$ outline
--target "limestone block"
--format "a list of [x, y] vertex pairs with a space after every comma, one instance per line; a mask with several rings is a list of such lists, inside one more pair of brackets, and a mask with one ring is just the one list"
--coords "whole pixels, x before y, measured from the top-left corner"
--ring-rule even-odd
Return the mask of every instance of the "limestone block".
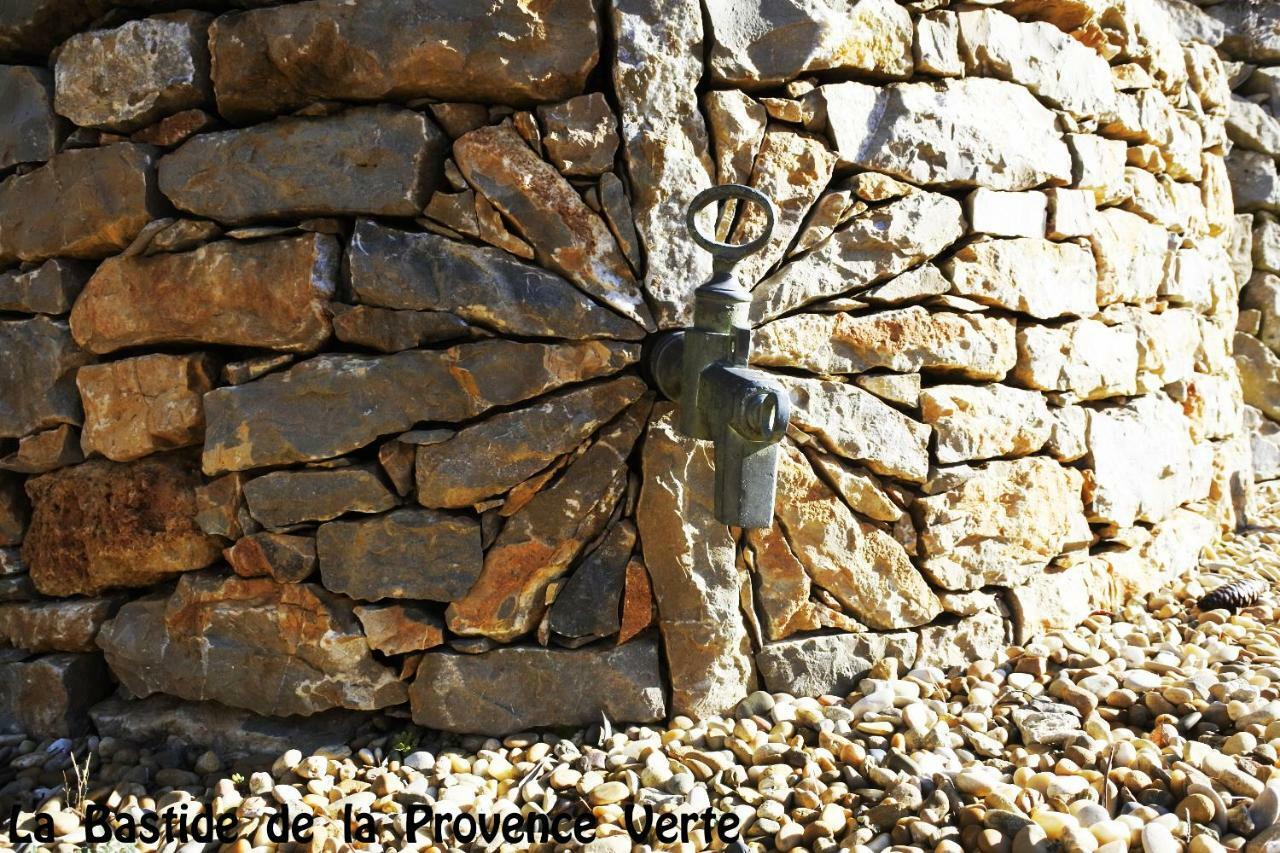
[[94, 30], [73, 36], [61, 46], [54, 69], [56, 111], [81, 127], [96, 127], [118, 132], [129, 132], [146, 126], [167, 115], [206, 106], [213, 100], [207, 34], [213, 16], [201, 12], [184, 11], [131, 21], [113, 29]]
[[1091, 539], [1081, 496], [1083, 480], [1078, 471], [1041, 456], [1017, 460], [991, 462], [954, 472], [963, 480], [950, 489], [916, 500], [913, 510], [920, 531], [921, 569], [932, 582], [948, 590], [974, 590], [986, 585], [1015, 586], [1030, 579], [1063, 551], [1089, 545]]
[[965, 198], [965, 213], [971, 232], [998, 237], [1018, 237], [1043, 238], [1046, 233], [1048, 215], [1048, 198], [1044, 192], [1001, 192], [978, 187]]
[[[946, 187], [984, 187], [995, 190], [1026, 190], [1045, 184], [1067, 185], [1072, 172], [1071, 157], [1055, 125], [1054, 116], [1020, 85], [977, 77], [942, 81], [937, 86], [920, 83], [902, 83], [878, 88], [855, 82], [824, 85], [820, 90], [825, 100], [830, 132], [843, 166], [880, 171], [919, 185]], [[1001, 124], [1016, 120], [1016, 127]]]

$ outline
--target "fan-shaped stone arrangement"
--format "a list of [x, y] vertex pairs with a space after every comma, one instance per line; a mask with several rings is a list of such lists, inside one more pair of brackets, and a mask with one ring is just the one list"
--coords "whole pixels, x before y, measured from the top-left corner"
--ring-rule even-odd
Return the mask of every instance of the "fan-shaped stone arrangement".
[[[1118, 603], [1181, 570], [1233, 515], [1250, 476], [1232, 348], [1237, 295], [1226, 245], [1234, 220], [1224, 158], [1228, 76], [1213, 52], [1183, 45], [1155, 0], [945, 3], [629, 0], [488, 5], [316, 0], [282, 5], [38, 0], [0, 9], [0, 211], [0, 630], [0, 724], [39, 733], [79, 729], [113, 688], [155, 713], [210, 713], [220, 706], [344, 725], [352, 712], [385, 710], [435, 728], [483, 732], [721, 712], [756, 688], [814, 694], [844, 692], [880, 656], [943, 667]], [[740, 532], [714, 521], [712, 447], [679, 434], [671, 406], [647, 387], [641, 362], [648, 335], [690, 322], [690, 295], [711, 267], [683, 230], [684, 209], [702, 188], [745, 182], [775, 199], [780, 217], [770, 242], [737, 270], [753, 294], [756, 364], [777, 372], [795, 400], [773, 528]], [[759, 234], [759, 210], [727, 208], [705, 214], [705, 229], [737, 241]], [[115, 700], [101, 727], [128, 725]]]

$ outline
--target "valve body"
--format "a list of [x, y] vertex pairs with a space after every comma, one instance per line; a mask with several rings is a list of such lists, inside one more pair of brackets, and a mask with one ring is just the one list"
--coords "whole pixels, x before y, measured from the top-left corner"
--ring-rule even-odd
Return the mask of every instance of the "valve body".
[[729, 246], [702, 238], [693, 223], [693, 213], [715, 198], [739, 197], [765, 204], [769, 215], [765, 238], [773, 222], [772, 204], [757, 192], [744, 187], [716, 187], [696, 198], [690, 210], [690, 227], [699, 243], [717, 255], [717, 268], [711, 279], [695, 290], [694, 327], [665, 335], [653, 348], [650, 367], [661, 391], [678, 404], [678, 423], [682, 434], [714, 442], [716, 518], [724, 524], [742, 528], [771, 527], [776, 490], [778, 444], [785, 433], [790, 415], [790, 398], [785, 388], [766, 373], [748, 367], [751, 349], [750, 296], [729, 268], [751, 248], [763, 242], [760, 237], [745, 246]]

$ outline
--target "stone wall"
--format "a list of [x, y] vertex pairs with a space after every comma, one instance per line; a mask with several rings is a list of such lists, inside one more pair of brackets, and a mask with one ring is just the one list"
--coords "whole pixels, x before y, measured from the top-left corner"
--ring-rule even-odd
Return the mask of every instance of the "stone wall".
[[1234, 348], [1245, 400], [1245, 426], [1250, 436], [1255, 476], [1260, 481], [1280, 478], [1280, 354], [1280, 188], [1276, 162], [1280, 152], [1280, 9], [1276, 4], [1233, 0], [1200, 8], [1184, 1], [1170, 6], [1183, 38], [1216, 47], [1224, 62], [1231, 94], [1226, 130], [1232, 145], [1227, 162], [1237, 214], [1231, 241], [1233, 265], [1241, 287], [1240, 317]]
[[[880, 656], [938, 668], [1115, 605], [1187, 567], [1217, 530], [1234, 524], [1251, 478], [1232, 348], [1239, 293], [1227, 250], [1235, 222], [1226, 163], [1229, 77], [1211, 46], [1183, 43], [1156, 0], [1000, 0], [966, 8], [938, 0], [707, 0], [445, 4], [422, 0], [264, 1], [22, 0], [0, 11], [0, 244], [0, 643], [0, 725], [42, 734], [86, 728], [254, 728], [244, 710], [342, 728], [359, 712], [384, 710], [438, 729], [487, 732], [724, 711], [753, 689], [838, 694]], [[746, 182], [774, 197], [781, 217], [765, 248], [738, 268], [754, 295], [757, 364], [777, 371], [795, 400], [773, 529], [741, 533], [713, 521], [710, 447], [683, 437], [640, 369], [648, 336], [688, 322], [690, 292], [711, 270], [681, 224], [688, 201], [707, 185]], [[759, 210], [726, 210], [705, 215], [704, 228], [738, 240], [760, 233]]]

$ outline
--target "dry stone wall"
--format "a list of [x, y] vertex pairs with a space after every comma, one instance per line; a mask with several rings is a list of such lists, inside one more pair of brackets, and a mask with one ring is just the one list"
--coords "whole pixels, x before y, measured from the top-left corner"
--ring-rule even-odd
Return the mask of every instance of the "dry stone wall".
[[1232, 145], [1227, 161], [1237, 213], [1231, 241], [1233, 267], [1241, 287], [1240, 318], [1233, 348], [1245, 399], [1245, 427], [1250, 437], [1255, 475], [1259, 481], [1280, 478], [1280, 370], [1280, 216], [1280, 191], [1276, 163], [1280, 155], [1280, 9], [1273, 4], [1230, 1], [1201, 8], [1183, 1], [1170, 8], [1186, 42], [1194, 40], [1217, 49], [1224, 63], [1231, 92], [1227, 120], [1227, 134]]
[[[1186, 567], [1218, 529], [1236, 523], [1252, 473], [1232, 348], [1239, 294], [1229, 252], [1236, 226], [1226, 153], [1236, 123], [1228, 69], [1209, 45], [1188, 43], [1156, 0], [947, 1], [630, 0], [517, 3], [21, 0], [0, 10], [0, 316], [0, 644], [0, 725], [37, 733], [180, 729], [225, 743], [231, 731], [267, 730], [244, 715], [310, 716], [313, 735], [378, 709], [439, 729], [482, 732], [723, 712], [753, 690], [842, 693], [879, 657], [941, 668], [1109, 607]], [[711, 267], [683, 230], [684, 209], [702, 188], [747, 182], [777, 201], [778, 228], [738, 272], [753, 294], [756, 364], [777, 372], [795, 401], [773, 528], [739, 532], [714, 522], [711, 446], [683, 436], [641, 369], [646, 341], [690, 321], [690, 293]], [[729, 208], [704, 214], [703, 228], [740, 241], [760, 233], [759, 210]]]

